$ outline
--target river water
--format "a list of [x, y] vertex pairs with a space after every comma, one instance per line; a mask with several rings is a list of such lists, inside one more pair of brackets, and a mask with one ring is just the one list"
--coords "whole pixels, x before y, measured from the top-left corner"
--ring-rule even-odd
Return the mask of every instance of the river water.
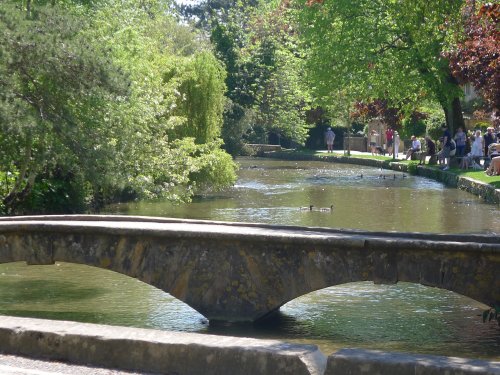
[[[324, 289], [301, 297], [286, 304], [274, 318], [259, 324], [209, 325], [200, 314], [168, 294], [131, 278], [108, 271], [80, 265], [61, 263], [51, 266], [27, 266], [22, 263], [0, 264], [0, 314], [60, 319], [171, 330], [277, 339], [296, 342], [317, 344], [327, 354], [343, 347], [354, 347], [481, 358], [500, 360], [500, 327], [492, 322], [483, 323], [480, 316], [485, 307], [472, 299], [447, 291], [408, 283], [393, 285], [374, 285], [370, 282], [354, 283]], [[318, 162], [295, 162], [248, 158], [238, 160], [241, 166], [237, 184], [227, 191], [198, 198], [190, 204], [174, 206], [167, 202], [139, 202], [108, 207], [109, 213], [313, 226], [354, 228], [368, 230], [499, 234], [500, 218], [498, 206], [492, 206], [465, 192], [447, 188], [435, 181], [374, 168]], [[319, 208], [332, 206], [332, 211], [320, 211]], [[299, 209], [310, 205], [314, 206], [312, 211]]]

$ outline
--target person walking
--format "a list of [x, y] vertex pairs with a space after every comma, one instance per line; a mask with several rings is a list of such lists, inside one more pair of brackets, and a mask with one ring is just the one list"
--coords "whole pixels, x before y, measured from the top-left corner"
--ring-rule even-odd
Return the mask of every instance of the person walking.
[[325, 134], [325, 141], [327, 145], [327, 151], [328, 153], [333, 152], [333, 145], [335, 137], [335, 134], [329, 126]]

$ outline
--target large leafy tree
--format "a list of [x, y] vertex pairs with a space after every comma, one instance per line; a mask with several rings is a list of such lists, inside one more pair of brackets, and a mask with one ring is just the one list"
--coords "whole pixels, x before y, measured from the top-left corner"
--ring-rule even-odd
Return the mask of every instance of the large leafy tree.
[[[462, 83], [471, 83], [486, 101], [487, 106], [490, 111], [500, 111], [500, 32], [498, 26], [500, 19], [500, 4], [489, 3], [480, 5], [473, 1], [467, 1], [467, 5], [464, 10], [464, 35], [449, 53], [450, 65], [453, 75]], [[500, 113], [496, 113], [497, 121], [500, 121]]]
[[311, 101], [308, 88], [303, 79], [302, 73], [305, 61], [299, 50], [297, 36], [295, 32], [289, 28], [289, 22], [287, 22], [287, 14], [280, 9], [270, 13], [265, 5], [255, 14], [251, 27], [251, 36], [246, 53], [255, 64], [254, 70], [258, 72], [256, 78], [255, 91], [257, 113], [256, 123], [269, 132], [286, 138], [303, 146], [308, 136], [309, 126], [306, 121], [306, 112], [310, 107]]
[[[85, 19], [80, 19], [68, 13], [59, 12], [51, 7], [38, 8], [35, 15], [30, 8], [29, 13], [21, 13], [10, 2], [2, 5], [0, 16], [0, 52], [2, 56], [0, 66], [1, 141], [2, 145], [0, 155], [3, 172], [9, 171], [15, 179], [3, 198], [4, 205], [12, 209], [29, 194], [38, 175], [57, 168], [91, 179], [101, 175], [107, 168], [107, 163], [114, 158], [114, 151], [108, 144], [116, 128], [100, 126], [113, 116], [114, 107], [111, 103], [117, 102], [119, 97], [127, 96], [127, 76], [114, 64], [110, 61], [98, 46], [89, 44], [79, 33], [89, 25]], [[73, 164], [81, 166], [78, 170], [72, 169]]]
[[221, 66], [184, 26], [177, 25], [168, 14], [168, 4], [154, 0], [146, 2], [131, 0], [127, 2], [108, 2], [102, 6], [76, 5], [70, 1], [31, 4], [21, 12], [16, 6], [18, 2], [0, 3], [0, 120], [1, 131], [0, 173], [7, 177], [7, 183], [1, 183], [3, 202], [9, 212], [15, 212], [16, 206], [29, 196], [37, 180], [44, 176], [64, 176], [87, 188], [90, 200], [128, 186], [141, 196], [164, 196], [174, 199], [187, 199], [201, 187], [226, 185], [235, 180], [234, 165], [230, 156], [220, 151], [220, 122], [224, 98], [224, 77]]
[[208, 31], [218, 57], [224, 63], [227, 73], [226, 81], [228, 102], [226, 108], [224, 127], [222, 133], [227, 149], [235, 153], [241, 148], [243, 141], [258, 142], [267, 142], [269, 134], [274, 134], [293, 142], [304, 143], [307, 133], [304, 110], [306, 102], [306, 96], [300, 80], [300, 61], [294, 54], [279, 25], [274, 23], [275, 18], [270, 18], [264, 13], [268, 3], [254, 0], [238, 1], [229, 1], [207, 0], [196, 5], [184, 8], [184, 12], [187, 16], [192, 15], [198, 20], [198, 25]]
[[452, 75], [443, 53], [460, 20], [463, 1], [449, 0], [437, 2], [406, 0], [395, 1], [379, 0], [365, 0], [354, 2], [346, 0], [329, 1], [291, 0], [291, 4], [297, 9], [300, 32], [307, 54], [307, 67], [308, 77], [318, 98], [325, 103], [333, 101], [342, 88], [350, 97], [367, 100], [381, 98], [389, 100], [391, 105], [412, 111], [423, 99], [437, 101], [444, 111], [448, 125], [452, 128], [464, 125], [459, 100], [461, 90], [457, 81]]

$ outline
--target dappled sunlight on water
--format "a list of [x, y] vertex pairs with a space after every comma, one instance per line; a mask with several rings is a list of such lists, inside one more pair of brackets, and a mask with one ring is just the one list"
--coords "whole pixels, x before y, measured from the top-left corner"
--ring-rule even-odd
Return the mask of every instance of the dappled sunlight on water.
[[319, 345], [323, 352], [329, 353], [343, 347], [354, 347], [470, 357], [479, 357], [500, 360], [500, 327], [493, 323], [482, 323], [480, 315], [484, 306], [470, 299], [448, 291], [406, 283], [395, 285], [375, 285], [370, 282], [351, 283], [320, 290], [295, 299], [282, 307], [280, 312], [257, 324], [208, 324], [205, 318], [190, 307], [166, 293], [132, 278], [109, 271], [81, 265], [61, 263], [51, 266], [30, 266], [20, 262], [0, 265], [0, 314], [28, 317], [69, 320], [115, 325], [249, 337], [268, 338]]
[[[444, 187], [441, 183], [428, 179], [376, 168], [313, 161], [299, 162], [265, 159], [243, 158], [238, 160], [240, 164], [239, 178], [234, 187], [213, 196], [199, 197], [187, 205], [173, 205], [168, 202], [137, 202], [107, 207], [107, 213], [156, 216], [294, 225], [390, 231], [465, 233], [500, 233], [500, 212], [497, 206], [486, 204], [478, 198], [463, 191]], [[334, 206], [333, 212], [322, 212], [319, 208]], [[313, 211], [302, 211], [300, 207], [314, 205]]]
[[[0, 265], [0, 313], [3, 314], [193, 332], [266, 338], [317, 344], [327, 354], [345, 346], [493, 359], [500, 360], [500, 328], [494, 323], [482, 323], [480, 315], [484, 307], [474, 301], [451, 292], [412, 284], [378, 285], [368, 282], [347, 284], [323, 289], [296, 299], [283, 306], [279, 312], [258, 324], [208, 324], [202, 315], [168, 294], [131, 278], [111, 272], [85, 266], [62, 263], [51, 266], [27, 266], [21, 263]], [[401, 173], [365, 167], [319, 162], [292, 162], [247, 158], [239, 160], [241, 167], [237, 184], [226, 191], [211, 195], [196, 197], [191, 204], [175, 205], [161, 201], [132, 203], [109, 206], [107, 213], [199, 219], [372, 230], [453, 233], [500, 233], [500, 216], [498, 206], [487, 205], [478, 198], [459, 190], [446, 188], [438, 182]], [[332, 212], [318, 209], [334, 205]], [[313, 211], [299, 209], [314, 204]]]

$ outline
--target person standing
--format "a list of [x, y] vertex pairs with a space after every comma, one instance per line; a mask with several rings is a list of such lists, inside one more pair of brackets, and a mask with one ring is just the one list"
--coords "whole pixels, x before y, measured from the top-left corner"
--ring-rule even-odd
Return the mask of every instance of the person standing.
[[443, 132], [442, 141], [443, 148], [442, 151], [442, 156], [444, 164], [442, 168], [444, 170], [448, 170], [449, 168], [450, 163], [451, 141], [451, 135], [446, 124], [445, 123], [442, 127]]
[[488, 126], [487, 131], [483, 137], [484, 149], [484, 155], [486, 156], [488, 155], [488, 151], [489, 145], [495, 142], [495, 137], [493, 133], [493, 127], [489, 127]]
[[398, 158], [399, 151], [400, 141], [399, 133], [396, 131], [395, 130], [393, 138], [394, 152], [395, 157]]
[[376, 154], [377, 139], [378, 135], [376, 131], [373, 128], [370, 133], [370, 142], [371, 154], [374, 155]]
[[459, 127], [455, 135], [456, 149], [456, 156], [459, 157], [463, 157], [465, 154], [466, 139], [466, 135], [463, 131], [461, 127]]
[[471, 141], [472, 143], [471, 148], [471, 152], [466, 156], [462, 157], [461, 168], [464, 169], [468, 169], [469, 167], [477, 165], [480, 166], [480, 160], [483, 155], [483, 150], [481, 133], [479, 130], [471, 136]]
[[325, 141], [327, 145], [327, 152], [333, 152], [333, 145], [335, 137], [335, 134], [330, 127], [327, 130], [326, 134], [325, 132]]
[[392, 155], [393, 147], [393, 142], [394, 130], [390, 127], [388, 127], [385, 134], [386, 136], [386, 142], [388, 154], [390, 156]]
[[484, 153], [483, 138], [480, 130], [476, 130], [474, 137], [474, 140], [471, 147], [471, 155], [473, 160], [478, 164], [480, 164], [480, 160], [483, 155], [484, 157]]

